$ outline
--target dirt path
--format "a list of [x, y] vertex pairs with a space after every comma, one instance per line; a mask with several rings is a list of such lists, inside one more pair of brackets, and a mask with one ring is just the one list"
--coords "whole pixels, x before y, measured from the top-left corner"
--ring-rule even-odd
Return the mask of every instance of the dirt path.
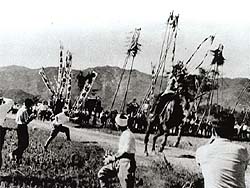
[[[139, 137], [142, 137], [142, 135], [136, 135], [136, 146], [137, 150], [136, 157], [139, 165], [141, 163], [144, 165], [148, 165], [154, 160], [164, 160], [164, 155], [168, 162], [172, 164], [177, 167], [183, 167], [192, 172], [198, 172], [199, 170], [196, 165], [194, 158], [188, 158], [188, 156], [195, 156], [195, 152], [190, 150], [186, 150], [172, 147], [168, 147], [164, 150], [164, 154], [157, 154], [149, 153], [149, 155], [147, 158], [144, 154], [144, 144]], [[98, 131], [99, 130], [85, 129], [80, 129], [69, 126], [71, 134], [71, 139], [75, 141], [82, 142], [97, 143], [106, 149], [111, 148], [116, 151], [119, 140], [119, 136]], [[31, 127], [33, 128], [45, 129], [49, 130], [52, 128], [48, 122], [43, 122], [35, 120], [31, 123]], [[151, 145], [149, 143], [149, 150], [151, 149]]]

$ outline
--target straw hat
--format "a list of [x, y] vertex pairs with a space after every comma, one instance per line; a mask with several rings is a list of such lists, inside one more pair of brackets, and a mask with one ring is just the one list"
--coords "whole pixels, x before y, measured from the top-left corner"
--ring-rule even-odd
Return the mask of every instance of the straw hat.
[[128, 117], [124, 114], [117, 114], [116, 118], [115, 119], [116, 124], [121, 127], [126, 127], [128, 122]]

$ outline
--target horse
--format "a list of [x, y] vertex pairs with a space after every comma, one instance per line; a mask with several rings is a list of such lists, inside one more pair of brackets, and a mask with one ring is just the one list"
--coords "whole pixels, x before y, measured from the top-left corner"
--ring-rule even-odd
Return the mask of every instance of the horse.
[[[155, 102], [154, 103], [152, 108], [152, 112], [148, 117], [148, 126], [146, 132], [145, 138], [144, 140], [145, 148], [144, 152], [146, 156], [148, 156], [148, 152], [147, 147], [149, 139], [150, 133], [151, 133], [154, 126], [158, 127], [157, 128], [157, 133], [153, 138], [152, 152], [153, 151], [155, 151], [155, 146], [157, 138], [163, 135], [165, 136], [162, 142], [160, 147], [159, 152], [163, 151], [166, 144], [167, 138], [169, 134], [169, 131], [171, 128], [178, 127], [178, 133], [177, 142], [175, 143], [175, 147], [177, 147], [180, 141], [181, 134], [183, 125], [184, 125], [184, 104], [186, 104], [179, 94], [172, 94], [167, 96], [166, 95], [165, 100], [161, 95], [157, 97]], [[167, 102], [166, 100], [167, 97]]]

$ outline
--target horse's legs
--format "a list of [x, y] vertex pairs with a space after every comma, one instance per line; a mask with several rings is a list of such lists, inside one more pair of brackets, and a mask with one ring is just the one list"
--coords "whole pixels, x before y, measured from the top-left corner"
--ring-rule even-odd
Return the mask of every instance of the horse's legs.
[[166, 130], [164, 134], [164, 138], [161, 144], [161, 146], [159, 150], [159, 152], [163, 152], [164, 148], [165, 147], [167, 142], [167, 138], [169, 134], [169, 130]]
[[179, 145], [182, 133], [184, 124], [181, 124], [179, 127], [177, 138], [177, 140], [175, 144], [174, 143], [174, 147], [178, 147], [178, 145]]
[[144, 152], [147, 157], [148, 155], [147, 145], [149, 140], [150, 130], [149, 132], [147, 128], [146, 133], [144, 140], [144, 147], [145, 145]]
[[157, 138], [163, 135], [164, 133], [163, 129], [160, 128], [157, 133], [153, 138], [152, 152], [153, 151], [155, 151], [155, 146]]
[[147, 128], [145, 133], [144, 144], [145, 145], [144, 152], [146, 156], [148, 156], [148, 152], [147, 147], [149, 140], [150, 133], [152, 128], [152, 122], [149, 120]]

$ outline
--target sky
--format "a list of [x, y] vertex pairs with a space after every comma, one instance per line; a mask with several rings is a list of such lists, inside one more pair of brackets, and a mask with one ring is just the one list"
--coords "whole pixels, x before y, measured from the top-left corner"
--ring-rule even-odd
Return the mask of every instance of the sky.
[[96, 0], [82, 1], [70, 0], [72, 1], [56, 0], [44, 1], [36, 0], [10, 0], [6, 1], [1, 1], [0, 22], [0, 66], [17, 65], [25, 66], [31, 68], [38, 68], [59, 65], [59, 47], [62, 43], [66, 52], [68, 49], [73, 55], [73, 68], [78, 69], [84, 69], [90, 67], [110, 65], [111, 66], [123, 66], [126, 54], [128, 40], [135, 28], [141, 28], [141, 33], [139, 41], [142, 44], [141, 51], [137, 56], [134, 63], [134, 68], [143, 72], [150, 73], [151, 69], [151, 62], [157, 65], [159, 58], [160, 50], [166, 26], [166, 22], [171, 11], [180, 15], [177, 42], [176, 59], [186, 61], [201, 42], [210, 35], [215, 35], [215, 40], [212, 46], [208, 43], [204, 44], [197, 53], [194, 60], [193, 65], [201, 60], [204, 56], [207, 50], [216, 49], [219, 44], [224, 44], [224, 49], [223, 54], [226, 59], [223, 69], [223, 75], [227, 77], [246, 77], [250, 78], [250, 17], [249, 4], [247, 0], [230, 1], [224, 0], [171, 0]]

